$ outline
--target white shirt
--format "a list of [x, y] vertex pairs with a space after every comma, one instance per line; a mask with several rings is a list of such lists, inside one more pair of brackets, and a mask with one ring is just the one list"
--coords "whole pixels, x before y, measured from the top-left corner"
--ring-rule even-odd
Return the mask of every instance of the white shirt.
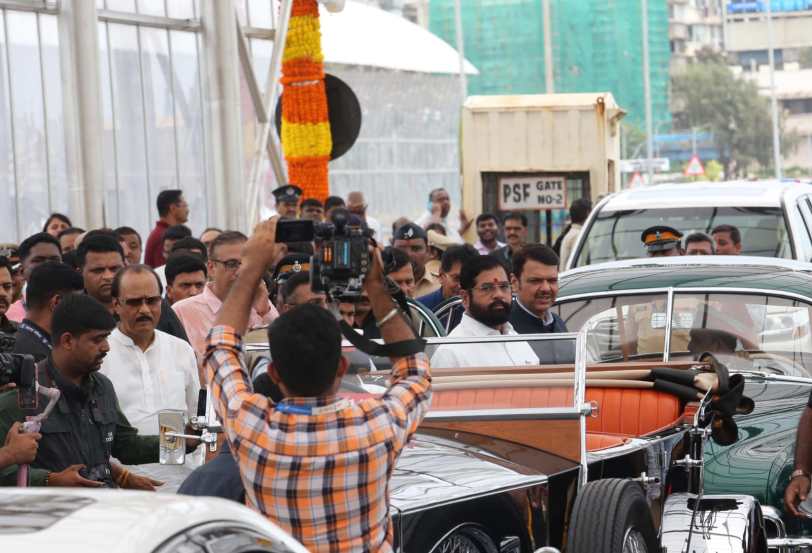
[[580, 224], [573, 223], [568, 233], [564, 237], [561, 242], [560, 255], [559, 271], [565, 271], [567, 263], [572, 253], [582, 230], [582, 225]]
[[[535, 365], [539, 364], [539, 359], [527, 342], [520, 342], [453, 344], [440, 345], [430, 360], [432, 368], [454, 368]], [[478, 337], [506, 335], [511, 336], [519, 335], [509, 323], [505, 323], [503, 332], [485, 325], [473, 318], [467, 312], [462, 315], [461, 322], [449, 333], [448, 337]]]
[[374, 218], [369, 216], [365, 216], [367, 228], [374, 232], [374, 237], [378, 243], [383, 243], [383, 237], [382, 228], [380, 222]]
[[167, 284], [165, 272], [166, 268], [166, 265], [162, 265], [153, 269], [161, 282], [163, 291], [164, 291], [164, 297], [166, 294], [166, 290]]
[[154, 340], [145, 352], [116, 327], [109, 337], [110, 350], [104, 359], [100, 372], [112, 381], [122, 411], [132, 425], [143, 435], [155, 435], [159, 433], [158, 410], [173, 409], [185, 411], [188, 417], [196, 415], [198, 394], [200, 387], [196, 360], [194, 352], [189, 343], [156, 329]]
[[474, 248], [482, 255], [487, 255], [491, 253], [500, 248], [504, 247], [506, 244], [501, 242], [497, 240], [496, 245], [494, 249], [489, 249], [479, 240], [474, 244]]
[[459, 233], [460, 227], [460, 222], [458, 217], [453, 219], [449, 224], [448, 218], [439, 219], [434, 217], [430, 211], [425, 211], [414, 223], [424, 228], [434, 222], [438, 222], [444, 226], [446, 230], [446, 236], [454, 242], [461, 244], [465, 244], [465, 241]]

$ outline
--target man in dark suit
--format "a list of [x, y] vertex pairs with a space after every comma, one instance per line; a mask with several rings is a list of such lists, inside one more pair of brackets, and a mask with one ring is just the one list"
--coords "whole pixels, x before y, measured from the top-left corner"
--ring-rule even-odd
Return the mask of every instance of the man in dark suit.
[[510, 323], [519, 334], [563, 332], [567, 331], [565, 324], [552, 310], [558, 291], [558, 268], [559, 258], [550, 247], [540, 244], [534, 244], [523, 248], [512, 257], [513, 269], [512, 284], [516, 297], [511, 310]]

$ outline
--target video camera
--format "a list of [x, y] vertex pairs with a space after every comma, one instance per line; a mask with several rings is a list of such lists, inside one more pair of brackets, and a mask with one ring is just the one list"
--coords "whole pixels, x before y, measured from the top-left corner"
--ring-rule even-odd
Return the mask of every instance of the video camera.
[[282, 220], [277, 224], [276, 243], [315, 242], [315, 253], [311, 259], [310, 278], [311, 286], [314, 292], [326, 292], [332, 300], [352, 301], [361, 296], [364, 278], [370, 267], [369, 247], [372, 233], [361, 225], [353, 223], [349, 211], [338, 209], [333, 212], [331, 223], [315, 223], [310, 220]]
[[4, 386], [10, 383], [15, 383], [18, 394], [18, 403], [21, 409], [33, 409], [37, 407], [37, 376], [36, 365], [33, 357], [28, 355], [0, 353], [0, 387]]

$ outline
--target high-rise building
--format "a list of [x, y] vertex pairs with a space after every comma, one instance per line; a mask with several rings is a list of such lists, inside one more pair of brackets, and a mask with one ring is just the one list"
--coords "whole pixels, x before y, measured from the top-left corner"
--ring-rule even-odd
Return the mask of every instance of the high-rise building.
[[[586, 92], [609, 91], [628, 113], [627, 120], [641, 128], [645, 126], [641, 0], [550, 0], [554, 85], [554, 92]], [[469, 80], [469, 94], [534, 94], [546, 92], [545, 81], [543, 12], [540, 0], [463, 0], [461, 4], [464, 35], [465, 55], [481, 72]], [[669, 100], [669, 69], [670, 55], [667, 0], [648, 0], [650, 75], [653, 119], [655, 126], [670, 121]], [[431, 0], [429, 7], [429, 29], [452, 45], [456, 45], [455, 0]]]
[[669, 36], [671, 55], [671, 70], [673, 74], [679, 71], [691, 60], [695, 57], [697, 52], [706, 48], [721, 52], [723, 48], [723, 37], [724, 9], [722, 4], [723, 0], [668, 0], [669, 28]]
[[[725, 49], [745, 71], [753, 70], [758, 71], [758, 66], [768, 64], [768, 45], [769, 37], [766, 8], [768, 0], [751, 1], [727, 0], [725, 7]], [[773, 44], [776, 68], [781, 69], [785, 62], [791, 63], [800, 61], [804, 51], [812, 46], [812, 0], [771, 0], [773, 27]]]

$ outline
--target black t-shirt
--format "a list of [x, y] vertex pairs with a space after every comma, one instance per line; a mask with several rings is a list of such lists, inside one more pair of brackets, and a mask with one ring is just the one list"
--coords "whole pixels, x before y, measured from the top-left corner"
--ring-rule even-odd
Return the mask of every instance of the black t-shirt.
[[227, 441], [224, 441], [219, 455], [210, 461], [194, 470], [181, 485], [178, 490], [178, 494], [194, 496], [213, 496], [231, 500], [245, 504], [245, 490], [240, 475], [237, 463], [230, 452]]
[[16, 342], [12, 353], [32, 355], [37, 362], [41, 361], [49, 356], [51, 349], [51, 338], [49, 333], [31, 321], [25, 319], [18, 328], [16, 335]]

